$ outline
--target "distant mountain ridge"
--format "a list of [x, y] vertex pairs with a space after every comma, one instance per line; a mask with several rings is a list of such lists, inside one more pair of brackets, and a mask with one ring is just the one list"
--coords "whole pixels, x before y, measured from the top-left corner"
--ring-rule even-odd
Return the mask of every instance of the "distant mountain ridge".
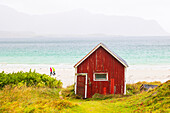
[[[52, 14], [38, 15], [30, 15], [19, 12], [9, 7], [0, 5], [0, 31], [13, 32], [33, 32], [37, 34], [44, 35], [48, 34], [59, 35], [73, 35], [78, 34], [82, 35], [93, 34], [100, 34], [115, 35], [136, 36], [162, 36], [170, 34], [168, 33], [154, 20], [145, 20], [141, 18], [137, 17], [123, 16], [110, 16], [102, 14], [94, 14], [89, 12], [85, 10], [75, 10], [67, 12], [61, 13]], [[1, 37], [1, 32], [0, 35]]]

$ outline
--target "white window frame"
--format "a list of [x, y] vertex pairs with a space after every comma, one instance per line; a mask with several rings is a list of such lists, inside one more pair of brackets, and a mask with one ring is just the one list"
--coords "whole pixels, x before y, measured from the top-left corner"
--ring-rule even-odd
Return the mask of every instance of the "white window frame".
[[[93, 81], [108, 81], [108, 73], [103, 73], [105, 72], [99, 73], [101, 72], [98, 73], [93, 73]], [[97, 80], [95, 79], [95, 75], [97, 74], [106, 74], [106, 80], [99, 80], [101, 79]]]

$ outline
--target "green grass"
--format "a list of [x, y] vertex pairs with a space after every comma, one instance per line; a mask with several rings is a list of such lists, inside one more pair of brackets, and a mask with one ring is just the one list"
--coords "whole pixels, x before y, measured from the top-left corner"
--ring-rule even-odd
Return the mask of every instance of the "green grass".
[[85, 100], [77, 99], [70, 99], [71, 102], [75, 104], [78, 104], [78, 106], [71, 108], [61, 110], [64, 112], [78, 112], [82, 113], [87, 112], [92, 112], [96, 113], [101, 112], [113, 113], [113, 112], [117, 113], [124, 112], [122, 113], [133, 112], [159, 112], [170, 112], [170, 81], [165, 82], [167, 83], [162, 84], [156, 88], [147, 92], [138, 93], [138, 94], [131, 96], [125, 97], [127, 96], [122, 96], [116, 95], [111, 97], [113, 98], [109, 99], [101, 98], [105, 100], [97, 100], [94, 98]]
[[[154, 84], [156, 83], [161, 85], [156, 88], [147, 92], [140, 92], [139, 87], [143, 83], [139, 82], [135, 84], [130, 84], [127, 87], [130, 95], [122, 96], [124, 95], [104, 95], [96, 94], [90, 99], [82, 99], [74, 94], [74, 86], [69, 86], [68, 88], [64, 89], [61, 88], [61, 84], [54, 85], [52, 81], [58, 83], [58, 80], [53, 80], [47, 75], [42, 75], [31, 71], [26, 73], [21, 72], [9, 74], [1, 73], [0, 78], [1, 83], [0, 98], [0, 113], [3, 112], [21, 113], [22, 112], [28, 113], [47, 112], [45, 113], [54, 112], [67, 112], [73, 113], [71, 112], [84, 113], [92, 113], [90, 112], [97, 113], [103, 112], [112, 113], [117, 113], [138, 112], [142, 113], [149, 112], [153, 112], [157, 113], [164, 112], [170, 112], [170, 80], [165, 83], [161, 84], [158, 82], [151, 83]], [[37, 85], [42, 81], [46, 84], [42, 86]], [[19, 74], [20, 80], [16, 75]], [[59, 94], [60, 91], [62, 91], [62, 95]], [[20, 82], [24, 80], [26, 82]], [[1, 85], [5, 83], [7, 85]], [[48, 83], [51, 82], [51, 85]], [[5, 80], [1, 79], [5, 78]]]
[[143, 81], [142, 82], [138, 82], [134, 84], [127, 84], [126, 87], [127, 89], [126, 94], [129, 95], [133, 95], [139, 93], [140, 93], [140, 88], [142, 84], [148, 84], [155, 85], [159, 85], [162, 83], [159, 81], [149, 82]]
[[24, 86], [20, 87], [16, 86], [15, 87], [7, 86], [0, 91], [0, 112], [16, 112], [20, 113], [23, 112], [27, 113], [36, 112], [56, 112], [61, 111], [59, 110], [69, 107], [73, 107], [77, 105], [75, 104], [74, 104], [66, 100], [61, 100], [59, 97], [59, 93], [60, 89], [52, 88], [47, 88], [49, 87], [43, 88], [30, 87]]
[[[73, 98], [71, 98], [66, 94], [68, 96], [63, 96], [64, 100], [60, 99], [59, 91], [61, 90], [61, 89], [57, 88], [41, 88], [22, 86], [21, 87], [17, 86], [13, 87], [9, 86], [4, 87], [0, 92], [0, 112], [19, 112], [17, 113], [24, 112], [68, 112], [73, 113], [71, 112], [85, 113], [92, 112], [96, 113], [101, 112], [113, 113], [113, 112], [117, 113], [138, 112], [159, 112], [170, 112], [170, 81], [165, 82], [167, 83], [162, 84], [158, 87], [155, 89], [145, 92], [139, 93], [135, 95], [129, 96], [113, 95], [108, 97], [112, 97], [110, 98], [106, 98], [109, 96], [103, 96], [102, 99], [96, 99], [96, 97], [91, 99], [76, 99], [74, 95], [69, 95]], [[72, 93], [71, 87], [70, 86], [69, 89]], [[63, 89], [62, 90], [63, 91], [67, 89]], [[67, 90], [67, 94], [69, 91]]]

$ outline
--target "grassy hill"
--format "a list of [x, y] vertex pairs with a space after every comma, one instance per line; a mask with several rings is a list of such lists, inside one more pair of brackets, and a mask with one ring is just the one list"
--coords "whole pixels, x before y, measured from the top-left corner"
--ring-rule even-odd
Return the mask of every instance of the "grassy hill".
[[146, 84], [155, 85], [161, 85], [161, 82], [159, 81], [150, 82], [142, 81], [143, 82], [139, 82], [132, 84], [127, 84], [126, 87], [127, 89], [126, 94], [129, 95], [133, 95], [139, 93], [140, 93], [140, 88], [142, 84]]
[[52, 88], [39, 88], [23, 86], [21, 87], [15, 87], [11, 88], [10, 86], [7, 86], [0, 91], [0, 112], [9, 112], [13, 113], [16, 112], [20, 113], [24, 112], [26, 113], [39, 112], [56, 112], [60, 110], [68, 107], [72, 107], [76, 105], [66, 100], [61, 100], [59, 97], [59, 93], [60, 89]]
[[[71, 86], [66, 89], [60, 89], [62, 88], [57, 86], [55, 87], [49, 87], [48, 83], [46, 86], [40, 87], [35, 83], [32, 85], [24, 84], [10, 85], [12, 84], [6, 85], [0, 90], [0, 112], [23, 112], [27, 113], [38, 112], [71, 112], [69, 113], [75, 112], [82, 113], [87, 112], [92, 112], [96, 113], [101, 112], [113, 113], [113, 112], [117, 113], [138, 112], [170, 112], [170, 80], [165, 83], [161, 84], [156, 88], [147, 92], [139, 92], [130, 96], [114, 95], [109, 95], [105, 96], [96, 94], [92, 99], [77, 99], [75, 98], [79, 98], [74, 95], [73, 90], [73, 86]], [[47, 75], [40, 75], [42, 76], [46, 76], [50, 77]], [[58, 92], [62, 91], [62, 94]], [[30, 74], [34, 72], [29, 72]], [[129, 90], [133, 90], [133, 87], [132, 89]], [[27, 75], [29, 75], [28, 72]], [[25, 74], [27, 73], [22, 73]], [[60, 97], [62, 96], [63, 98]]]
[[75, 106], [77, 104], [72, 104], [72, 103], [66, 100], [61, 100], [59, 97], [59, 93], [61, 89], [62, 85], [62, 82], [51, 77], [47, 75], [43, 74], [36, 73], [34, 70], [34, 72], [28, 71], [30, 72], [25, 72], [11, 73], [7, 74], [3, 72], [0, 75], [0, 113], [3, 112], [12, 112], [12, 113], [16, 112], [20, 113], [24, 112], [26, 113], [39, 112], [55, 112], [64, 108]]
[[[78, 106], [71, 108], [62, 110], [64, 111], [62, 112], [97, 112], [107, 112], [113, 113], [113, 112], [117, 113], [124, 112], [122, 113], [133, 112], [170, 112], [170, 80], [160, 85], [156, 88], [147, 92], [143, 92], [136, 94], [132, 96], [123, 96], [119, 95], [111, 96], [113, 97], [109, 99], [102, 98], [105, 100], [96, 100], [96, 98], [94, 99], [86, 100], [74, 99], [76, 100], [71, 99], [72, 102], [78, 104]], [[107, 98], [107, 96], [105, 97]]]

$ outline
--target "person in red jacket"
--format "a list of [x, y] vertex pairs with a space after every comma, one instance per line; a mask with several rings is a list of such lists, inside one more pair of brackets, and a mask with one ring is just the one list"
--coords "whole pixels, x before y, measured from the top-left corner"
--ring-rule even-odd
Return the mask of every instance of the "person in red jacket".
[[52, 68], [50, 66], [50, 77], [52, 74]]

